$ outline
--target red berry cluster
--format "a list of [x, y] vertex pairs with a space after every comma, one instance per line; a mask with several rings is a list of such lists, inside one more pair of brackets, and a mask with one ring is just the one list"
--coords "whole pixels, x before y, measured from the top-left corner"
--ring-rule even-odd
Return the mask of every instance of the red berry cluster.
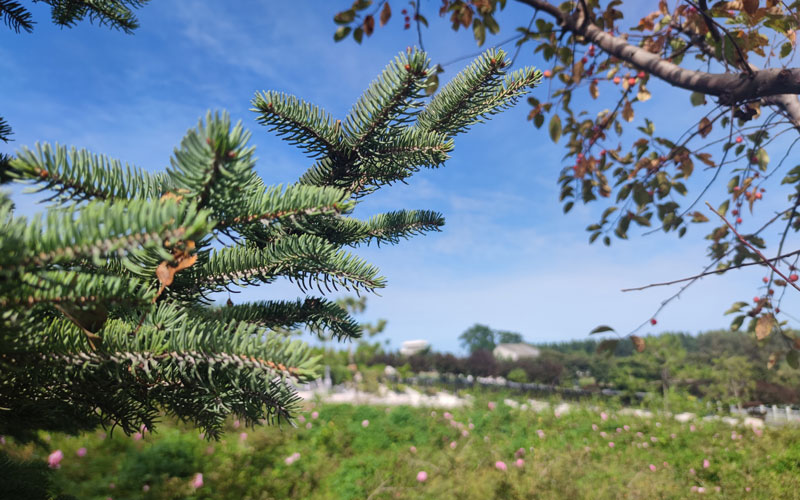
[[401, 12], [404, 16], [405, 25], [404, 23], [404, 29], [410, 29], [410, 17], [408, 14], [408, 10], [403, 8]]

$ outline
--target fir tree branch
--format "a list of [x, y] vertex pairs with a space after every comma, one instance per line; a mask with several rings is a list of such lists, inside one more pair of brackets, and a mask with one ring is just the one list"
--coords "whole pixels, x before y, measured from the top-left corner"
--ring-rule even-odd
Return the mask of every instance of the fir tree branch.
[[343, 144], [343, 136], [340, 120], [334, 120], [332, 116], [316, 106], [299, 99], [294, 96], [272, 91], [266, 91], [257, 94], [251, 103], [254, 107], [250, 109], [260, 114], [257, 120], [260, 124], [267, 126], [268, 130], [304, 151], [312, 158], [344, 156], [348, 153]]
[[139, 27], [138, 22], [131, 9], [141, 7], [150, 0], [36, 0], [50, 5], [52, 19], [55, 24], [66, 27], [72, 27], [88, 15], [90, 22], [97, 21], [100, 26], [107, 25], [113, 28], [121, 30], [128, 34], [132, 34], [135, 29]]
[[[175, 281], [187, 287], [215, 288], [229, 284], [247, 285], [258, 282], [269, 283], [281, 276], [287, 277], [291, 281], [297, 281], [303, 291], [307, 288], [306, 281], [324, 285], [329, 290], [341, 286], [348, 290], [352, 287], [369, 291], [385, 286], [385, 279], [377, 276], [378, 270], [360, 259], [340, 250], [335, 246], [317, 237], [309, 235], [302, 235], [298, 237], [286, 237], [268, 245], [264, 248], [241, 247], [225, 248], [212, 254], [206, 263], [191, 268]], [[175, 289], [182, 291], [179, 284]]]
[[[13, 0], [0, 0], [0, 12], [7, 26], [12, 29], [17, 33], [22, 29], [29, 33], [33, 32], [33, 24], [35, 24], [29, 11], [18, 2]], [[2, 119], [0, 119], [0, 137], [2, 134]]]
[[68, 151], [64, 146], [37, 143], [35, 151], [24, 147], [12, 163], [15, 178], [21, 180], [30, 180], [44, 184], [36, 191], [53, 190], [57, 193], [46, 200], [64, 204], [90, 199], [103, 200], [127, 200], [132, 199], [151, 200], [157, 198], [171, 187], [168, 175], [162, 173], [153, 175], [140, 168], [126, 163], [124, 168], [119, 160], [109, 158], [103, 155], [92, 154], [85, 149], [79, 150], [72, 148]]

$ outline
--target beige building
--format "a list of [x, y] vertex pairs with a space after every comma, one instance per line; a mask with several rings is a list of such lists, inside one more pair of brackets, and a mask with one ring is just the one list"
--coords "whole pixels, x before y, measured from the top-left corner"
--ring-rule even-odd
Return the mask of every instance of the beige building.
[[493, 351], [494, 357], [498, 359], [505, 359], [513, 361], [517, 361], [524, 358], [536, 358], [540, 355], [540, 351], [538, 348], [522, 343], [515, 343], [513, 344], [500, 344], [495, 347]]

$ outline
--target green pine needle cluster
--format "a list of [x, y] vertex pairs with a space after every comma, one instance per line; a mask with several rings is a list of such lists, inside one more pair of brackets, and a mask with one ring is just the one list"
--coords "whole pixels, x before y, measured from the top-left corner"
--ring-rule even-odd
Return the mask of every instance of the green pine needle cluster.
[[[98, 426], [121, 428], [126, 434], [153, 425], [164, 412], [192, 422], [214, 438], [231, 413], [248, 423], [291, 421], [299, 402], [294, 386], [319, 376], [319, 363], [306, 344], [284, 333], [301, 325], [341, 340], [360, 337], [360, 327], [341, 307], [321, 296], [309, 295], [299, 300], [213, 305], [211, 294], [285, 278], [297, 283], [304, 293], [313, 289], [322, 294], [336, 290], [372, 291], [386, 285], [378, 270], [350, 251], [362, 244], [393, 244], [414, 235], [439, 230], [444, 222], [441, 214], [424, 210], [398, 210], [362, 220], [350, 216], [361, 198], [381, 187], [407, 178], [422, 167], [439, 167], [453, 148], [453, 135], [513, 104], [542, 78], [540, 72], [528, 69], [506, 75], [503, 69], [509, 65], [502, 51], [488, 51], [426, 104], [424, 83], [432, 73], [427, 55], [412, 49], [398, 55], [362, 96], [344, 120], [337, 120], [317, 107], [292, 96], [274, 92], [259, 92], [251, 102], [261, 124], [310, 156], [314, 163], [295, 185], [267, 186], [258, 174], [250, 134], [224, 114], [209, 114], [181, 140], [165, 173], [151, 173], [95, 153], [45, 144], [23, 149], [0, 171], [0, 178], [29, 183], [52, 194], [47, 212], [31, 218], [16, 216], [9, 196], [0, 193], [0, 412], [0, 433], [28, 438], [35, 429], [73, 432]], [[92, 13], [105, 2], [79, 2], [93, 7]], [[59, 2], [64, 9], [77, 8], [69, 2]], [[106, 14], [122, 20], [124, 11]]]

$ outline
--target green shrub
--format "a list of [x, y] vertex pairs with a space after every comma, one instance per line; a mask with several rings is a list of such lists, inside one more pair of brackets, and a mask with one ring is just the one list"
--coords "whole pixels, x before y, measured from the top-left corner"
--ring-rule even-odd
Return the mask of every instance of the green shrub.
[[523, 383], [527, 383], [528, 381], [527, 374], [524, 369], [520, 368], [513, 368], [508, 374], [506, 378], [510, 381], [514, 382]]

